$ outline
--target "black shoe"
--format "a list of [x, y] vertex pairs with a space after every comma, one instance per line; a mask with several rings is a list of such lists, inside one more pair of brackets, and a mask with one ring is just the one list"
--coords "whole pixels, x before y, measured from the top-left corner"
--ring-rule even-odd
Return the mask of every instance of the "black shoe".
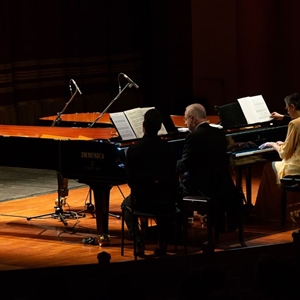
[[137, 238], [136, 239], [136, 256], [140, 256], [140, 257], [144, 256], [145, 247], [144, 244], [143, 240], [139, 237]]
[[157, 256], [165, 256], [167, 253], [167, 247], [157, 247], [154, 251], [154, 255]]

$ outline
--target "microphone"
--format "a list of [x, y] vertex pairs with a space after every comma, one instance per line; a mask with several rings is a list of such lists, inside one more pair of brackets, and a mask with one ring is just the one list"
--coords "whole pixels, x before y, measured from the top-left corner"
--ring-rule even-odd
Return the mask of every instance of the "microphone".
[[119, 94], [120, 94], [122, 90], [121, 88], [120, 79], [120, 75], [122, 74], [121, 72], [118, 76], [118, 82]]
[[130, 78], [125, 74], [123, 73], [121, 73], [124, 77], [131, 85], [132, 86], [133, 86], [137, 89], [140, 87]]
[[70, 86], [69, 84], [71, 90], [71, 81], [73, 83], [76, 89], [79, 93], [81, 96], [82, 94], [82, 93], [76, 83], [75, 80], [71, 79], [70, 82]]
[[73, 95], [72, 87], [71, 82], [72, 82], [70, 79], [69, 83], [69, 87], [71, 95], [72, 97]]

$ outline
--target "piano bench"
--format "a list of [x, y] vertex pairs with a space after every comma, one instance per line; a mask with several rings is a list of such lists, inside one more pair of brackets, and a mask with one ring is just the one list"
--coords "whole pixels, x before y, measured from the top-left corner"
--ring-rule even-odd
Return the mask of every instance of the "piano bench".
[[[198, 195], [200, 196], [187, 196], [183, 197], [183, 214], [184, 220], [183, 224], [184, 234], [184, 239], [185, 252], [187, 253], [188, 226], [188, 221], [189, 213], [195, 211], [200, 211], [206, 213], [207, 219], [206, 225], [207, 233], [207, 242], [203, 244], [203, 251], [209, 254], [214, 252], [215, 248], [219, 243], [219, 237], [220, 233], [231, 232], [233, 229], [218, 231], [220, 230], [218, 226], [214, 226], [213, 218], [217, 216], [214, 215], [214, 211], [211, 198]], [[235, 218], [234, 228], [236, 226], [238, 231], [238, 235], [239, 241], [242, 247], [246, 247], [247, 246], [244, 241], [243, 231], [242, 212], [241, 210], [237, 210], [237, 214]], [[228, 212], [224, 211], [224, 219], [227, 225], [225, 226], [227, 227], [231, 219], [227, 219], [227, 213]], [[217, 227], [218, 229], [214, 228]], [[215, 221], [218, 222], [218, 220]]]
[[211, 199], [208, 197], [202, 196], [198, 195], [200, 196], [184, 196], [183, 199], [183, 219], [184, 217], [183, 226], [183, 230], [185, 253], [187, 253], [188, 228], [188, 221], [189, 213], [194, 211], [198, 211], [205, 212], [205, 213], [207, 217], [206, 225], [207, 231], [207, 242], [203, 245], [205, 245], [204, 251], [213, 252], [214, 252], [214, 244], [213, 231], [213, 227], [211, 223], [211, 207], [210, 203]]
[[287, 202], [287, 193], [290, 192], [300, 192], [300, 174], [298, 175], [287, 175], [280, 180], [281, 184], [281, 225], [284, 226], [286, 225]]
[[[121, 206], [122, 211], [121, 234], [121, 256], [124, 256], [124, 251], [125, 245], [124, 241], [125, 237], [125, 230], [124, 226], [125, 220], [125, 213], [126, 211], [133, 216], [137, 217], [132, 221], [137, 223], [133, 226], [138, 226], [138, 218], [141, 223], [141, 235], [143, 236], [148, 226], [148, 219], [152, 219], [154, 220], [158, 218], [162, 218], [167, 219], [173, 224], [174, 228], [174, 252], [177, 253], [177, 228], [179, 223], [181, 212], [177, 207], [177, 205], [174, 205], [174, 208], [166, 212], [158, 213], [149, 213], [145, 211], [134, 210], [130, 207], [126, 205]], [[136, 246], [135, 242], [136, 236], [135, 232], [133, 231], [134, 256], [134, 259], [137, 260], [138, 255]], [[158, 237], [159, 239], [160, 230], [158, 226]]]

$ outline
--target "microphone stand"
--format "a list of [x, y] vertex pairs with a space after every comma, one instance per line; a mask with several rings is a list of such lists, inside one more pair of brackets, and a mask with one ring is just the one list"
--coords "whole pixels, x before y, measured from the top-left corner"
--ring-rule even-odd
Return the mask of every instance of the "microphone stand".
[[60, 123], [61, 119], [61, 114], [63, 114], [68, 105], [69, 105], [77, 93], [77, 91], [78, 93], [77, 88], [74, 93], [71, 97], [70, 99], [65, 105], [62, 111], [57, 113], [57, 117], [56, 118], [53, 122], [51, 126], [53, 126], [57, 123]]
[[125, 86], [118, 94], [109, 104], [102, 112], [93, 122], [94, 123], [92, 123], [87, 126], [92, 127], [93, 127], [93, 126], [106, 112], [110, 107], [120, 96], [127, 87], [131, 86], [131, 83], [128, 82]]

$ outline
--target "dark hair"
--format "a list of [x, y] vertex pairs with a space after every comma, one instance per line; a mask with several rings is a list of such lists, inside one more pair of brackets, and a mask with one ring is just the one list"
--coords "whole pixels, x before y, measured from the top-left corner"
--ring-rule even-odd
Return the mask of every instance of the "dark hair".
[[161, 128], [162, 123], [163, 119], [161, 114], [159, 110], [155, 109], [151, 109], [147, 111], [144, 116], [144, 124], [145, 132], [148, 134], [157, 134], [157, 133]]
[[285, 97], [284, 102], [285, 100], [286, 105], [290, 106], [292, 104], [294, 105], [296, 110], [300, 110], [300, 94], [298, 93], [294, 93], [290, 95]]

